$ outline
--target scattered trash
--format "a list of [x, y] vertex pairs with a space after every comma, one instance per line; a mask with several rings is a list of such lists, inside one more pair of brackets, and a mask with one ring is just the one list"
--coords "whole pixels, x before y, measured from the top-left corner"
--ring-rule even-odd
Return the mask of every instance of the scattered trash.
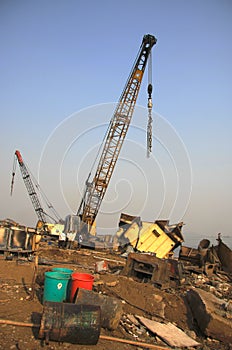
[[[77, 251], [61, 250], [54, 245], [49, 246], [46, 241], [42, 243], [42, 250], [37, 252], [27, 264], [9, 261], [4, 261], [5, 266], [12, 266], [18, 271], [28, 268], [31, 272], [31, 279], [25, 283], [24, 278], [19, 279], [10, 274], [0, 282], [0, 307], [10, 307], [11, 302], [20, 304], [21, 309], [27, 303], [40, 300], [43, 305], [43, 312], [40, 327], [40, 338], [46, 342], [50, 341], [92, 345], [105, 337], [100, 335], [100, 328], [105, 329], [109, 332], [116, 330], [124, 335], [125, 339], [106, 336], [107, 340], [114, 342], [118, 341], [142, 347], [157, 349], [165, 348], [167, 344], [171, 347], [197, 347], [200, 343], [202, 347], [223, 349], [223, 343], [232, 342], [231, 330], [232, 314], [231, 298], [232, 286], [232, 277], [229, 271], [231, 250], [218, 238], [218, 246], [211, 246], [210, 241], [205, 239], [201, 240], [197, 249], [186, 247], [181, 247], [179, 257], [175, 258], [169, 255], [165, 258], [158, 257], [155, 253], [137, 251], [130, 243], [127, 247], [127, 254], [122, 258], [121, 251], [94, 251], [82, 249]], [[61, 299], [56, 299], [53, 294], [50, 301], [49, 293], [53, 293], [56, 289], [60, 292], [65, 292]], [[47, 276], [51, 273], [60, 275], [58, 279], [49, 284]], [[76, 284], [71, 298], [72, 281]], [[72, 280], [72, 275], [81, 279]], [[42, 260], [47, 266], [39, 264]], [[81, 321], [85, 323], [84, 331]], [[222, 257], [222, 251], [227, 252]], [[76, 273], [76, 267], [81, 271]], [[24, 319], [30, 320], [29, 315]], [[90, 332], [94, 338], [89, 337]], [[86, 276], [92, 277], [86, 280]], [[219, 255], [219, 245], [221, 250]]]
[[108, 263], [104, 260], [100, 261], [99, 261], [95, 263], [95, 271], [96, 273], [108, 271]]

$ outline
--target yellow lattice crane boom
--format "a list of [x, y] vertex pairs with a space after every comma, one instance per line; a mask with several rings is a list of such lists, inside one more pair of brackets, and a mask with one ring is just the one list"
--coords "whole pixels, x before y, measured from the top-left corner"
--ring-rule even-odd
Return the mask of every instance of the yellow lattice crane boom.
[[87, 225], [89, 232], [95, 220], [109, 183], [121, 149], [122, 145], [127, 133], [131, 120], [140, 88], [149, 55], [154, 44], [156, 44], [156, 39], [153, 35], [147, 34], [143, 38], [138, 55], [133, 66], [112, 118], [110, 124], [96, 172], [91, 183], [87, 182], [85, 192], [79, 208], [77, 214], [81, 219], [82, 224]]

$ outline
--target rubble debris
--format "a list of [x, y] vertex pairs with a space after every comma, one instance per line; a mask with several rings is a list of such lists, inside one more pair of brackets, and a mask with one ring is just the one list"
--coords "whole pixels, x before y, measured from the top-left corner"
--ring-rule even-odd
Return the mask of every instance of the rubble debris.
[[106, 282], [106, 284], [105, 282], [106, 286], [110, 287], [114, 287], [119, 283], [116, 279], [116, 281]]
[[87, 304], [100, 306], [101, 310], [101, 326], [110, 330], [113, 330], [117, 328], [121, 318], [123, 311], [123, 309], [121, 301], [113, 297], [110, 297], [106, 295], [100, 294], [90, 290], [79, 288], [77, 294], [75, 301], [75, 304], [79, 305], [83, 305]]
[[[12, 307], [27, 310], [27, 314], [21, 312], [19, 320], [27, 322], [34, 320], [36, 324], [40, 319], [44, 280], [39, 280], [40, 275], [52, 267], [40, 266], [41, 260], [48, 262], [51, 266], [59, 264], [61, 268], [63, 264], [81, 271], [95, 274], [94, 289], [97, 295], [112, 299], [119, 303], [123, 310], [119, 318], [119, 324], [113, 329], [102, 324], [102, 332], [107, 335], [113, 346], [118, 339], [110, 336], [123, 335], [122, 343], [131, 344], [141, 347], [158, 349], [167, 346], [167, 341], [158, 334], [152, 332], [137, 320], [137, 314], [162, 324], [170, 323], [183, 330], [191, 338], [201, 343], [202, 349], [213, 349], [228, 350], [227, 342], [218, 338], [219, 329], [216, 334], [213, 327], [224, 327], [224, 323], [219, 323], [218, 315], [228, 321], [231, 326], [232, 316], [231, 293], [232, 289], [230, 272], [221, 271], [221, 260], [218, 265], [207, 273], [206, 269], [208, 265], [213, 264], [208, 261], [208, 253], [211, 248], [209, 243], [202, 240], [200, 244], [202, 251], [203, 263], [202, 267], [200, 257], [197, 262], [173, 258], [158, 258], [155, 253], [142, 252], [130, 253], [127, 259], [122, 259], [120, 252], [96, 251], [82, 249], [77, 251], [59, 250], [54, 242], [52, 245], [42, 241], [38, 252], [38, 273], [35, 278], [35, 268], [31, 263], [27, 266], [23, 265], [18, 267], [17, 263], [2, 261], [2, 269], [0, 273], [0, 278], [5, 277], [0, 287], [0, 301], [2, 314], [6, 316], [7, 308]], [[202, 290], [216, 296], [220, 301], [217, 308], [212, 305], [212, 319], [204, 332], [200, 328], [197, 318], [194, 314], [187, 300], [190, 288], [197, 292]], [[108, 270], [96, 272], [96, 262], [101, 265], [103, 261], [107, 262]], [[131, 270], [132, 274], [124, 274], [130, 261], [141, 271]], [[106, 316], [107, 323], [114, 319], [112, 311], [107, 311]], [[27, 343], [26, 335], [22, 331], [18, 338]], [[22, 279], [19, 270], [30, 272], [30, 278], [24, 274]], [[35, 348], [39, 347], [39, 340], [34, 338]], [[9, 349], [14, 339], [8, 339]], [[31, 290], [34, 285], [34, 298], [33, 300]], [[208, 316], [208, 307], [203, 312]], [[105, 335], [100, 335], [98, 339], [104, 339]], [[10, 273], [5, 274], [7, 265]], [[36, 318], [31, 313], [31, 305]], [[16, 276], [14, 280], [8, 276]], [[137, 258], [130, 260], [133, 255]], [[57, 348], [59, 344], [51, 346]], [[200, 255], [198, 248], [196, 253]], [[155, 281], [151, 281], [153, 275]], [[58, 317], [53, 315], [53, 319]], [[62, 325], [62, 335], [64, 330]], [[35, 285], [33, 284], [36, 277]]]
[[183, 222], [173, 225], [169, 225], [169, 220], [158, 220], [154, 222], [149, 222], [141, 221], [140, 217], [136, 217], [125, 214], [122, 213], [120, 218], [119, 227], [119, 231], [117, 232], [118, 242], [119, 247], [126, 247], [130, 245], [137, 251], [155, 253], [158, 258], [167, 258], [184, 240], [181, 231], [183, 226]]
[[223, 243], [221, 238], [221, 234], [219, 233], [217, 238], [218, 244], [215, 248], [218, 256], [220, 260], [222, 267], [222, 268], [225, 272], [232, 273], [232, 252], [230, 248], [224, 243]]
[[218, 298], [211, 293], [203, 290], [199, 288], [191, 288], [187, 293], [186, 298], [190, 306], [193, 316], [197, 323], [200, 329], [206, 336], [214, 338], [228, 344], [232, 343], [232, 337], [231, 316], [227, 316], [228, 309], [227, 308], [227, 303], [223, 300]]
[[140, 253], [130, 253], [128, 257], [127, 262], [125, 267], [122, 271], [122, 274], [129, 276], [136, 277], [143, 281], [149, 281], [155, 285], [163, 289], [169, 288], [172, 281], [176, 285], [180, 285], [183, 280], [183, 268], [182, 263], [174, 259], [161, 259], [153, 255]]
[[220, 269], [221, 265], [220, 260], [217, 254], [216, 250], [214, 246], [210, 247], [210, 241], [205, 239], [204, 239], [200, 241], [200, 242], [197, 249], [184, 246], [181, 247], [179, 254], [179, 258], [180, 260], [184, 260], [196, 265], [203, 269], [206, 274], [211, 274], [219, 269]]
[[104, 281], [102, 280], [96, 280], [98, 281], [94, 281], [94, 287], [98, 287], [99, 286], [104, 285]]
[[210, 246], [210, 241], [206, 239], [201, 240], [199, 244], [197, 249], [188, 247], [182, 245], [179, 252], [179, 260], [188, 262], [195, 265], [199, 267], [199, 272], [204, 272], [207, 276], [212, 276], [212, 274], [222, 270], [228, 273], [232, 273], [232, 253], [231, 249], [224, 244], [219, 234], [218, 242], [219, 242], [217, 246]]
[[130, 314], [124, 314], [121, 319], [120, 321], [120, 325], [125, 331], [125, 332], [129, 334], [138, 340], [142, 340], [140, 339], [146, 337], [146, 333], [147, 331], [145, 327], [140, 323], [134, 315]]
[[181, 246], [179, 253], [179, 258], [180, 260], [187, 261], [193, 264], [198, 265], [199, 265], [199, 254], [198, 249], [189, 247], [182, 245]]
[[162, 339], [170, 346], [175, 347], [194, 347], [202, 345], [185, 334], [182, 330], [171, 323], [170, 322], [166, 323], [168, 324], [162, 323], [148, 319], [141, 316], [137, 316], [141, 323], [146, 326], [149, 330], [155, 334], [156, 334]]
[[[121, 300], [123, 304], [126, 304], [146, 314], [152, 316], [150, 317], [155, 317], [159, 319], [164, 319], [164, 310], [166, 305], [162, 302], [157, 304], [155, 310], [153, 308], [154, 307], [153, 300], [157, 303], [156, 296], [154, 295], [151, 296], [151, 298], [146, 298], [150, 301], [147, 303], [150, 307], [152, 304], [152, 308], [144, 307], [142, 307], [135, 303], [130, 301], [131, 299], [123, 296], [123, 298], [120, 294], [113, 290], [107, 287], [105, 283], [103, 289], [104, 291], [105, 289], [107, 293], [108, 291], [112, 296], [112, 294], [117, 298]], [[140, 298], [143, 299], [145, 298]]]
[[130, 319], [128, 320], [136, 326], [140, 326], [142, 324], [140, 324], [135, 316], [131, 314], [128, 314], [126, 315], [127, 319]]

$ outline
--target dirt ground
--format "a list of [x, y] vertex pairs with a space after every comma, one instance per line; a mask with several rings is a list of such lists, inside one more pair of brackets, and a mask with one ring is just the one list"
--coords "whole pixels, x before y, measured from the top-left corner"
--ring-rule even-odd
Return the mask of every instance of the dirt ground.
[[[95, 251], [83, 249], [79, 250], [64, 250], [58, 249], [55, 244], [49, 245], [44, 243], [38, 251], [39, 262], [35, 287], [35, 293], [32, 301], [31, 296], [31, 291], [34, 269], [34, 261], [28, 261], [28, 259], [15, 257], [11, 260], [5, 260], [4, 254], [0, 255], [0, 319], [40, 325], [43, 309], [42, 299], [43, 295], [44, 272], [54, 267], [66, 267], [71, 268], [76, 272], [86, 272], [94, 275], [94, 290], [110, 296], [114, 296], [123, 302], [123, 318], [127, 319], [127, 315], [139, 315], [159, 321], [166, 320], [176, 325], [201, 344], [198, 348], [203, 350], [212, 349], [231, 349], [228, 345], [204, 337], [198, 330], [192, 319], [191, 314], [184, 299], [185, 287], [170, 289], [165, 291], [155, 287], [150, 283], [143, 283], [119, 274], [125, 264], [126, 259], [117, 254], [111, 254], [104, 251]], [[0, 349], [36, 350], [44, 348], [48, 350], [57, 349], [67, 350], [78, 349], [87, 350], [91, 349], [100, 350], [105, 350], [113, 348], [117, 350], [141, 349], [141, 347], [117, 342], [100, 339], [96, 345], [80, 345], [50, 341], [48, 345], [38, 338], [39, 327], [25, 327], [1, 323], [0, 328]], [[160, 339], [146, 330], [141, 337], [135, 337], [126, 330], [121, 321], [116, 330], [111, 331], [101, 328], [101, 334], [135, 341], [142, 341], [162, 347], [170, 348]], [[100, 274], [95, 272], [95, 263], [102, 260], [108, 261], [109, 267], [109, 272]]]

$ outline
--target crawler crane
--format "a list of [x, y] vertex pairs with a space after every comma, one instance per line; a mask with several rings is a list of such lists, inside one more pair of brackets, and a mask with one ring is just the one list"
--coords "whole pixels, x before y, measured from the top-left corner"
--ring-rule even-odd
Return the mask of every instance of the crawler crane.
[[[95, 222], [101, 204], [113, 173], [120, 151], [128, 130], [134, 110], [141, 84], [147, 62], [153, 46], [157, 40], [153, 35], [148, 34], [144, 35], [140, 49], [124, 89], [117, 105], [109, 126], [96, 172], [91, 182], [87, 178], [85, 191], [83, 197], [76, 215], [80, 220], [76, 227], [79, 232], [89, 233]], [[72, 216], [69, 215], [66, 219], [66, 231], [70, 231], [70, 224]], [[149, 91], [149, 101], [151, 106], [151, 93], [152, 87], [150, 83]]]
[[[14, 178], [16, 171], [16, 159], [19, 165], [23, 180], [30, 198], [36, 214], [38, 218], [37, 228], [44, 231], [47, 235], [51, 233], [51, 228], [54, 228], [54, 224], [49, 224], [50, 218], [57, 226], [57, 231], [59, 226], [58, 222], [61, 223], [62, 221], [59, 215], [56, 211], [52, 205], [48, 200], [45, 195], [41, 193], [41, 189], [39, 185], [33, 177], [25, 163], [19, 150], [15, 150], [15, 158], [13, 166], [12, 178], [11, 185], [11, 194], [12, 196], [14, 182]], [[46, 202], [48, 209], [52, 211], [53, 217], [46, 212], [44, 210], [39, 199], [37, 192], [40, 192]]]

